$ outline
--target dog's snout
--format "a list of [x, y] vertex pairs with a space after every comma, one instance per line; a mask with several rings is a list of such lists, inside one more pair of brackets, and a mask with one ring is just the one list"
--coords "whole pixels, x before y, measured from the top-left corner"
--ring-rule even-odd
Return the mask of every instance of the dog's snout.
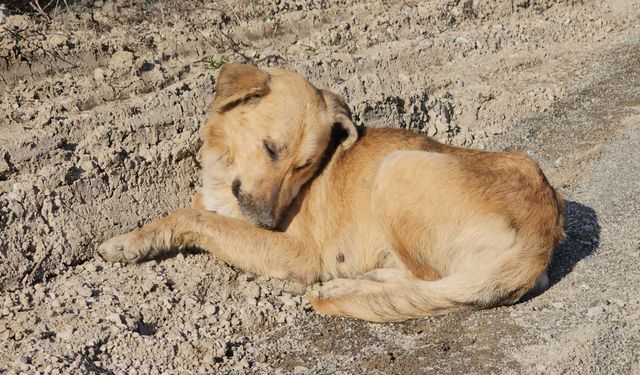
[[276, 210], [273, 200], [256, 200], [252, 194], [242, 190], [242, 182], [237, 178], [233, 180], [231, 188], [232, 193], [236, 198], [242, 212], [246, 217], [252, 219], [257, 224], [263, 227], [271, 229], [275, 228], [277, 226], [278, 222], [276, 218]]
[[236, 178], [232, 183], [232, 188], [231, 186], [232, 193], [236, 198], [237, 199], [239, 198], [241, 186], [241, 182], [240, 180]]

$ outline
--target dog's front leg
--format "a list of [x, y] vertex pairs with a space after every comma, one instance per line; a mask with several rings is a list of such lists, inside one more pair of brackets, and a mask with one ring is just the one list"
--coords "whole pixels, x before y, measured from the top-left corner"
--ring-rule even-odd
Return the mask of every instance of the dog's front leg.
[[208, 251], [228, 263], [250, 272], [275, 277], [293, 279], [303, 283], [312, 283], [320, 277], [320, 261], [316, 252], [282, 232], [276, 232], [256, 227], [242, 220], [222, 216], [215, 213], [196, 209], [183, 209], [126, 234], [114, 237], [102, 244], [97, 251], [107, 261], [132, 263], [150, 259], [174, 249], [197, 247]]

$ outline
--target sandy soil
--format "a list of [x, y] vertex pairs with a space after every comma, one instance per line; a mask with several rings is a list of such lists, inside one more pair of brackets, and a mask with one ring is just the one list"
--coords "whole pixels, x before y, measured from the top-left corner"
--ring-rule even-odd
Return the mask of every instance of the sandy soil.
[[[234, 2], [126, 1], [86, 1], [46, 10], [48, 15], [24, 14], [10, 1], [0, 18], [0, 373], [311, 373], [465, 373], [640, 373], [640, 277], [636, 268], [640, 258], [639, 181], [640, 101], [640, 1], [390, 1], [282, 0], [267, 4], [249, 1]], [[359, 125], [405, 127], [454, 144], [484, 149], [521, 149], [539, 160], [551, 181], [568, 198], [567, 242], [558, 249], [551, 269], [552, 287], [544, 294], [510, 307], [386, 325], [319, 316], [311, 310], [300, 285], [241, 273], [206, 254], [193, 253], [133, 266], [108, 265], [93, 256], [100, 241], [188, 204], [199, 183], [199, 131], [220, 65], [233, 61], [285, 67], [301, 72], [316, 84], [344, 94]]]

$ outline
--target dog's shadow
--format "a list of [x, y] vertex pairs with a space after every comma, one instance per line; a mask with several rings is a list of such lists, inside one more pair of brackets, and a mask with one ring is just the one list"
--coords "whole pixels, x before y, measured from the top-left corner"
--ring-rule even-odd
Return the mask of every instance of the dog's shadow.
[[[555, 285], [572, 271], [578, 262], [590, 255], [598, 248], [600, 241], [600, 234], [601, 228], [599, 224], [597, 215], [593, 209], [580, 203], [572, 201], [565, 201], [565, 222], [564, 229], [566, 237], [563, 243], [555, 249], [548, 271], [549, 281], [549, 287]], [[539, 290], [528, 293], [520, 300], [523, 302], [532, 299], [545, 292], [545, 290]]]
[[[571, 272], [574, 268], [581, 260], [590, 255], [599, 247], [601, 226], [599, 224], [597, 215], [593, 209], [580, 203], [572, 201], [565, 201], [565, 220], [564, 229], [566, 236], [564, 242], [555, 249], [548, 271], [549, 281], [549, 288], [556, 284]], [[548, 288], [541, 290], [533, 290], [526, 294], [519, 302], [524, 302], [543, 294]]]
[[551, 287], [561, 280], [573, 270], [577, 263], [594, 252], [599, 246], [601, 229], [597, 215], [593, 209], [580, 203], [572, 201], [565, 201], [565, 224], [564, 228], [566, 235], [564, 242], [556, 249], [550, 265], [548, 274]]

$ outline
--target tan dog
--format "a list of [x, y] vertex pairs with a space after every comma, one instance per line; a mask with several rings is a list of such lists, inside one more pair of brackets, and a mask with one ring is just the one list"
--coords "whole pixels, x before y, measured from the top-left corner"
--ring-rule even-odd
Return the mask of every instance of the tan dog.
[[203, 189], [194, 198], [194, 208], [181, 210], [129, 233], [107, 240], [98, 251], [108, 261], [135, 262], [150, 259], [173, 248], [198, 247], [243, 270], [273, 277], [293, 279], [306, 284], [326, 281], [308, 295], [315, 308], [324, 313], [355, 317], [372, 321], [396, 321], [464, 309], [478, 309], [514, 303], [543, 280], [554, 248], [563, 238], [562, 202], [532, 158], [516, 153], [490, 153], [448, 146], [412, 132], [396, 129], [357, 129], [341, 96], [314, 87], [302, 76], [283, 70], [262, 70], [248, 65], [226, 65], [220, 72], [210, 116], [203, 130]]

